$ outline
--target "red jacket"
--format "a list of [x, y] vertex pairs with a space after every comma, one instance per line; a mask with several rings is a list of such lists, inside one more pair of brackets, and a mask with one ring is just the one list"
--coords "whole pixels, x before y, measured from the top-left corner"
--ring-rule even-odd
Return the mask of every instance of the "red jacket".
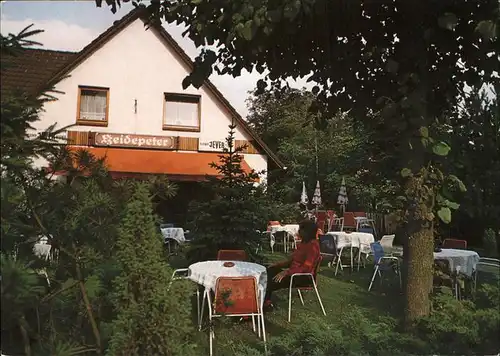
[[286, 272], [287, 275], [291, 275], [295, 273], [313, 273], [316, 264], [320, 256], [320, 248], [318, 240], [313, 240], [308, 243], [302, 243], [298, 244], [297, 249], [293, 252], [292, 257], [292, 261], [289, 268]]

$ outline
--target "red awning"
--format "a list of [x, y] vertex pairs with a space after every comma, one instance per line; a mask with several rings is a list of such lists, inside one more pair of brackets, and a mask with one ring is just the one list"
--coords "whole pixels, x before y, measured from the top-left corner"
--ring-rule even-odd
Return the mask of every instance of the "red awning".
[[[154, 174], [167, 174], [169, 179], [176, 180], [199, 181], [205, 179], [206, 175], [213, 176], [218, 176], [218, 171], [210, 166], [211, 162], [219, 162], [219, 153], [184, 152], [170, 151], [109, 148], [83, 147], [72, 146], [71, 150], [85, 149], [94, 155], [98, 158], [105, 157], [108, 168], [113, 177], [119, 178], [123, 177], [138, 178], [142, 176]], [[248, 173], [252, 171], [250, 167], [244, 160], [241, 163], [243, 170]]]

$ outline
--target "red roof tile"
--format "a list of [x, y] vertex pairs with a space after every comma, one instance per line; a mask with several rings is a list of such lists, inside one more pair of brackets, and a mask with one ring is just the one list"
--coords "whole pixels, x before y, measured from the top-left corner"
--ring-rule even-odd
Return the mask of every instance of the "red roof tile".
[[2, 56], [1, 63], [2, 68], [0, 78], [1, 90], [2, 94], [11, 91], [35, 92], [47, 84], [54, 74], [60, 70], [72, 60], [76, 57], [78, 53], [40, 49], [23, 49], [15, 56]]

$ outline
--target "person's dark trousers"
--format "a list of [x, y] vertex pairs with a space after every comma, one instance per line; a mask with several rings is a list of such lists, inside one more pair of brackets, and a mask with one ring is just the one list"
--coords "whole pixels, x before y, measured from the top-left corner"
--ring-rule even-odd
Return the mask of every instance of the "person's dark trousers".
[[[267, 286], [265, 300], [270, 300], [273, 292], [280, 289], [289, 289], [291, 276], [287, 276], [283, 278], [280, 282], [274, 282], [273, 278], [284, 269], [281, 267], [269, 267], [267, 270]], [[312, 282], [310, 276], [295, 276], [294, 279], [293, 287], [307, 287], [312, 286]]]

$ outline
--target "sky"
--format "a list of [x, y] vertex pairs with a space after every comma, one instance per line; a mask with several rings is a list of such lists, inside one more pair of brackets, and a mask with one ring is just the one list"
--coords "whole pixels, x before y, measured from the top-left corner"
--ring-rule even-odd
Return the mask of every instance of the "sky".
[[[97, 8], [94, 0], [44, 1], [28, 1], [10, 0], [1, 2], [1, 13], [0, 30], [3, 35], [10, 33], [17, 33], [28, 25], [34, 24], [34, 28], [45, 31], [32, 39], [43, 44], [43, 48], [49, 49], [73, 51], [79, 51], [108, 28], [116, 21], [128, 13], [133, 7], [130, 2], [122, 5], [122, 7], [113, 15], [103, 0], [103, 8]], [[246, 117], [248, 110], [245, 102], [249, 91], [255, 88], [257, 80], [261, 78], [261, 74], [244, 72], [238, 79], [227, 75], [221, 76], [215, 74], [210, 77], [211, 80], [242, 116]], [[165, 28], [187, 53], [193, 58], [199, 53], [190, 39], [182, 37], [183, 28], [175, 25], [166, 24]], [[305, 81], [290, 83], [294, 87], [300, 87], [305, 86]]]

